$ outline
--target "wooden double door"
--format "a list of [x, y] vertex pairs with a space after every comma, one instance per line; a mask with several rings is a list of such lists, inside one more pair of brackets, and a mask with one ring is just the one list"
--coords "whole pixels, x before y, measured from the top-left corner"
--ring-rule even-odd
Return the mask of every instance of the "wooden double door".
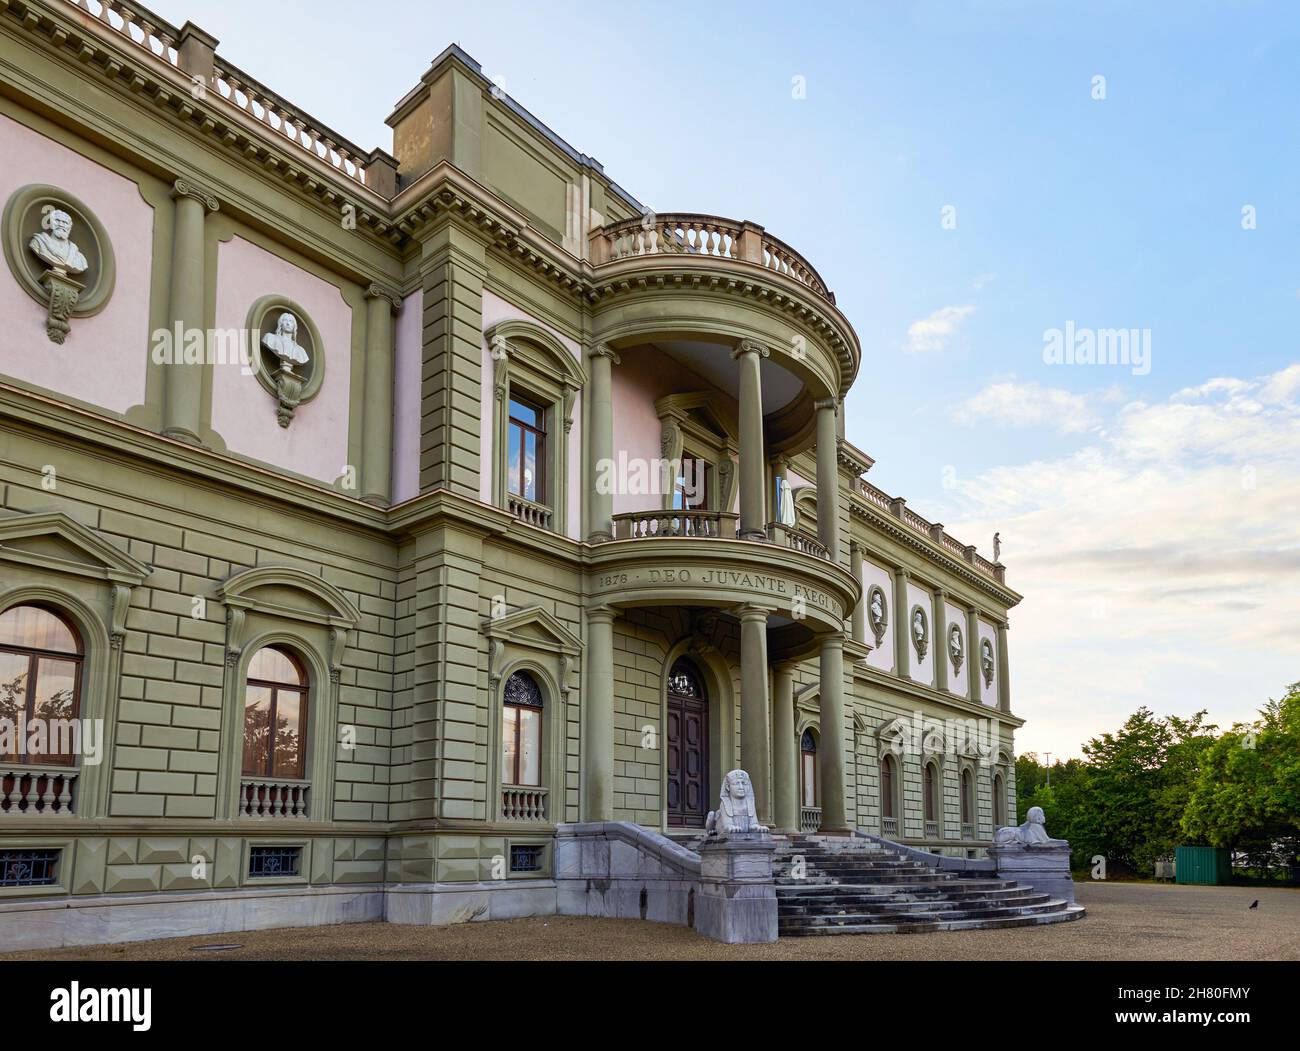
[[682, 658], [674, 664], [669, 675], [666, 712], [667, 822], [670, 827], [704, 827], [708, 806], [708, 790], [709, 780], [708, 701], [699, 672], [691, 662]]

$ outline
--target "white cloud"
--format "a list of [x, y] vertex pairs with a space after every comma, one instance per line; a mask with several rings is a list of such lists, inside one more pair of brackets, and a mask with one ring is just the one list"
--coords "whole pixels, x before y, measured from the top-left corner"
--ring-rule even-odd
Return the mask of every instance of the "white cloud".
[[987, 421], [1003, 426], [1018, 427], [1049, 426], [1064, 433], [1080, 433], [1095, 426], [1098, 418], [1090, 406], [1089, 397], [1057, 388], [1047, 388], [1035, 382], [1018, 382], [1012, 380], [991, 383], [956, 409], [953, 414], [954, 422], [971, 425]]
[[905, 350], [910, 353], [918, 353], [940, 351], [944, 350], [952, 336], [956, 333], [962, 321], [976, 310], [973, 304], [958, 306], [949, 306], [938, 309], [926, 318], [913, 322], [908, 328]]
[[[1116, 405], [1101, 397], [1087, 407], [1105, 425], [1087, 436], [1084, 446], [1067, 456], [995, 467], [958, 484], [956, 505], [939, 515], [956, 537], [985, 537], [1001, 531], [1008, 583], [1026, 596], [1011, 618], [1013, 709], [1029, 721], [1018, 736], [1018, 748], [1077, 755], [1084, 740], [1117, 726], [1141, 704], [1161, 713], [1187, 714], [1204, 707], [1221, 726], [1253, 717], [1257, 708], [1300, 676], [1300, 421], [1300, 365], [1257, 379], [1218, 378], [1159, 402]], [[988, 395], [983, 407], [1020, 404], [1022, 397]]]

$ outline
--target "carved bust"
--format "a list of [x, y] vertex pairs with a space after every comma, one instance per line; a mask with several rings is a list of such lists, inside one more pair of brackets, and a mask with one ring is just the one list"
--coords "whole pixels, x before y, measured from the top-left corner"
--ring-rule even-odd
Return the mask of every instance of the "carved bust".
[[768, 828], [760, 824], [757, 817], [752, 786], [749, 775], [745, 771], [737, 769], [728, 773], [722, 783], [718, 810], [709, 813], [706, 822], [706, 831], [712, 835], [724, 835], [742, 833], [768, 833]]
[[263, 346], [274, 353], [278, 358], [282, 369], [292, 373], [294, 365], [306, 365], [310, 360], [306, 350], [296, 340], [298, 325], [297, 319], [292, 313], [282, 312], [278, 319], [275, 332], [266, 334], [262, 339]]
[[80, 249], [70, 238], [74, 221], [68, 213], [52, 205], [45, 205], [42, 209], [42, 231], [32, 236], [29, 242], [29, 248], [45, 264], [60, 273], [74, 275], [84, 273], [89, 267], [89, 263]]
[[884, 594], [880, 588], [876, 587], [870, 592], [868, 602], [868, 618], [871, 629], [876, 639], [877, 646], [882, 642], [886, 627], [886, 615]]
[[950, 658], [955, 670], [960, 670], [964, 657], [964, 645], [960, 629], [955, 623], [950, 629], [948, 640]]
[[980, 653], [982, 671], [986, 687], [991, 687], [994, 675], [994, 658], [992, 645], [987, 638], [981, 641]]
[[928, 628], [925, 616], [922, 610], [918, 607], [913, 612], [911, 626], [913, 643], [919, 659], [924, 659], [928, 644]]
[[1018, 826], [1007, 826], [997, 829], [994, 838], [994, 846], [1015, 846], [1056, 845], [1067, 841], [1051, 839], [1046, 832], [1044, 810], [1036, 806], [1029, 809], [1026, 821]]

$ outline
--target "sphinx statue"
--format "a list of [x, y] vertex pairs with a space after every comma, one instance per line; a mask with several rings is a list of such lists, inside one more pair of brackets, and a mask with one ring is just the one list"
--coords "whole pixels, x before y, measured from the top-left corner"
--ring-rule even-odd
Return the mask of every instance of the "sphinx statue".
[[1044, 810], [1036, 806], [1029, 809], [1026, 821], [1018, 826], [1007, 826], [996, 829], [993, 845], [1007, 847], [1063, 844], [1068, 841], [1051, 839], [1046, 832]]
[[743, 770], [736, 769], [728, 773], [722, 783], [718, 809], [709, 813], [706, 820], [706, 832], [711, 835], [725, 835], [739, 833], [768, 833], [768, 828], [760, 824], [757, 817], [752, 786], [749, 775]]

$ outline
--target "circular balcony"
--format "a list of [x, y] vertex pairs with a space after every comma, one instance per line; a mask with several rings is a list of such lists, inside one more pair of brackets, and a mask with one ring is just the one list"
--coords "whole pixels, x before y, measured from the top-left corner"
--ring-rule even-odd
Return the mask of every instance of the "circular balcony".
[[807, 650], [818, 635], [842, 631], [844, 620], [856, 604], [860, 586], [845, 568], [831, 561], [819, 540], [803, 531], [774, 524], [768, 527], [768, 542], [737, 539], [737, 515], [731, 512], [666, 510], [621, 514], [613, 517], [615, 539], [592, 547], [590, 602], [620, 607], [678, 605], [732, 608], [750, 604], [771, 608], [774, 628], [783, 638], [781, 650]]

